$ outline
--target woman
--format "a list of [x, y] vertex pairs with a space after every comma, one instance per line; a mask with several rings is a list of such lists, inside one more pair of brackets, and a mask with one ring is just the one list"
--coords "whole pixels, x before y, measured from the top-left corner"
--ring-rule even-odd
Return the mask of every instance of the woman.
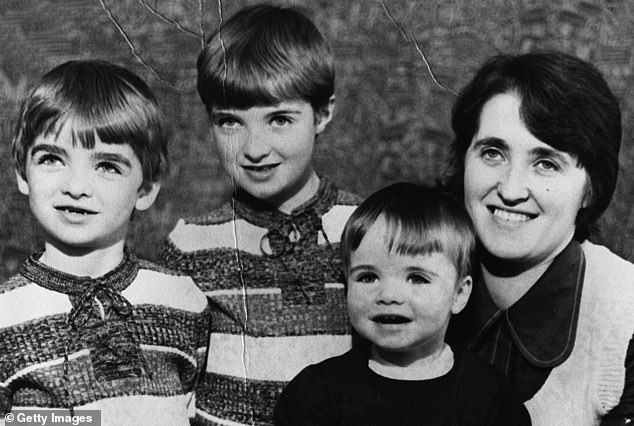
[[490, 59], [462, 91], [453, 109], [452, 126], [455, 133], [453, 183], [462, 190], [465, 205], [474, 223], [479, 242], [479, 276], [468, 309], [451, 323], [450, 338], [454, 344], [461, 342], [507, 375], [529, 410], [534, 425], [624, 425], [634, 421], [634, 266], [607, 250], [586, 240], [595, 222], [610, 203], [616, 184], [621, 133], [619, 105], [601, 75], [591, 64], [561, 53], [548, 52], [513, 56], [500, 56]]

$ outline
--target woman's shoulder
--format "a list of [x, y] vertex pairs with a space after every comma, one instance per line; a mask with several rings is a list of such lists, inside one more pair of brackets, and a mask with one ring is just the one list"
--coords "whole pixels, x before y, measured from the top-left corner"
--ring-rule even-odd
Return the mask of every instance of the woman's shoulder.
[[586, 260], [586, 269], [598, 273], [616, 278], [620, 278], [634, 285], [634, 264], [612, 252], [609, 248], [587, 241], [582, 244], [582, 246]]

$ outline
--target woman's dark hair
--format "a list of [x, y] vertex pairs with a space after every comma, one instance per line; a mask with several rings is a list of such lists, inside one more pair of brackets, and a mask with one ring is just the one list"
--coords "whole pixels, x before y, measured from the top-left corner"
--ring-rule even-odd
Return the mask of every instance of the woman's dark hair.
[[581, 209], [577, 215], [575, 236], [580, 242], [587, 238], [594, 224], [610, 203], [616, 184], [618, 172], [618, 157], [621, 140], [621, 114], [617, 100], [599, 71], [593, 65], [578, 58], [559, 52], [541, 52], [518, 55], [501, 55], [491, 58], [482, 66], [468, 85], [463, 89], [454, 105], [452, 113], [452, 126], [455, 136], [452, 153], [452, 169], [449, 184], [462, 195], [465, 155], [478, 128], [481, 112], [486, 102], [496, 95], [511, 92], [517, 94], [521, 100], [520, 115], [525, 125], [533, 136], [556, 149], [572, 155], [587, 172], [590, 183], [590, 201], [587, 207]]

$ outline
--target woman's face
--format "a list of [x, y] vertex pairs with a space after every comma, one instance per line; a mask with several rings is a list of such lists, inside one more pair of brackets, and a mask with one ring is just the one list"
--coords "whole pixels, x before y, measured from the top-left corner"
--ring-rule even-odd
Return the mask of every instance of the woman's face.
[[497, 258], [531, 266], [549, 261], [561, 251], [574, 236], [577, 213], [586, 203], [586, 188], [590, 184], [585, 169], [578, 166], [576, 158], [541, 141], [531, 134], [525, 126], [520, 116], [520, 97], [514, 93], [510, 92], [492, 97], [483, 107], [480, 118], [480, 125], [465, 155], [464, 192], [466, 207], [474, 223], [478, 238], [489, 253]]

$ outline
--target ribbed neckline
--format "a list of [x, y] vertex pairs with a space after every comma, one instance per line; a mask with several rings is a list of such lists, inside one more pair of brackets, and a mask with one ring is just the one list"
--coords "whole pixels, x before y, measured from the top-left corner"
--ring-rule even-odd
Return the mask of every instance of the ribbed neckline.
[[99, 277], [93, 278], [86, 276], [78, 276], [60, 271], [38, 261], [44, 252], [38, 252], [30, 256], [23, 265], [20, 271], [21, 275], [40, 286], [53, 291], [76, 296], [81, 295], [88, 288], [95, 285], [106, 286], [116, 291], [121, 291], [128, 287], [136, 277], [139, 269], [137, 260], [128, 250], [124, 250], [124, 257], [116, 268], [105, 274]]
[[319, 176], [320, 180], [319, 186], [315, 194], [311, 198], [288, 214], [280, 211], [240, 190], [235, 194], [233, 199], [237, 215], [254, 224], [268, 229], [276, 226], [280, 223], [293, 221], [307, 212], [313, 212], [320, 216], [326, 212], [335, 204], [337, 197], [337, 190], [336, 186], [323, 176]]

